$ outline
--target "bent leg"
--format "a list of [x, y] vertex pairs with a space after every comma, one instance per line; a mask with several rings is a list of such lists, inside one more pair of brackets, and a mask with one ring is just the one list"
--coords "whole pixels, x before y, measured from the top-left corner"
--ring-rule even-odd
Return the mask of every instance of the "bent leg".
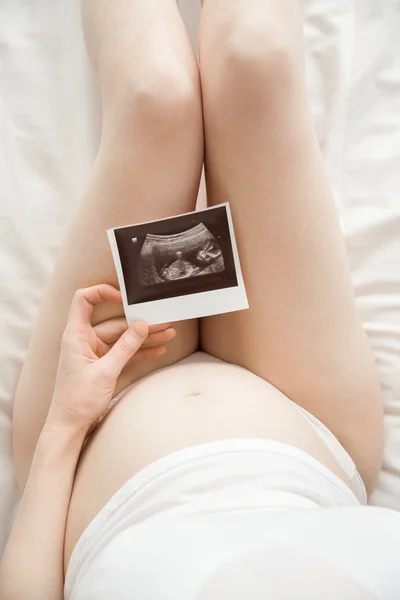
[[[83, 7], [83, 19], [89, 53], [98, 76], [103, 100], [103, 121], [100, 147], [87, 188], [69, 227], [41, 308], [27, 358], [22, 371], [15, 399], [13, 431], [15, 467], [19, 486], [24, 486], [37, 440], [47, 414], [52, 395], [58, 360], [60, 341], [72, 297], [76, 289], [102, 282], [118, 285], [106, 234], [106, 228], [170, 216], [195, 209], [203, 158], [203, 129], [198, 69], [175, 0], [117, 0], [86, 0]], [[196, 320], [176, 324], [177, 336], [169, 345], [166, 356], [142, 365], [128, 365], [118, 381], [116, 393], [149, 370], [172, 363], [193, 352], [198, 347], [198, 324]], [[114, 316], [122, 316], [122, 308], [109, 305], [94, 314], [94, 324]]]
[[352, 455], [369, 489], [373, 486], [380, 468], [382, 451], [382, 407], [376, 367], [367, 339], [357, 315], [344, 242], [309, 112], [303, 70], [301, 13], [296, 0], [205, 0], [202, 17], [200, 47], [205, 133], [207, 191], [210, 204], [230, 202], [250, 308], [246, 311], [207, 318], [202, 321], [202, 345], [205, 350], [222, 359], [245, 367], [267, 380], [327, 425]]

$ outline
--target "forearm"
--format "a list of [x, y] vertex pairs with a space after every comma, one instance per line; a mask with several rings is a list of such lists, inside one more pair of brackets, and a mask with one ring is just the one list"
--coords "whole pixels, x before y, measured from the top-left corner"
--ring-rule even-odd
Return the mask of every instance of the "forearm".
[[66, 520], [76, 466], [84, 438], [84, 433], [65, 430], [53, 427], [50, 423], [46, 423], [39, 438], [29, 476], [17, 516], [0, 565], [0, 599], [5, 600], [63, 600], [63, 551]]

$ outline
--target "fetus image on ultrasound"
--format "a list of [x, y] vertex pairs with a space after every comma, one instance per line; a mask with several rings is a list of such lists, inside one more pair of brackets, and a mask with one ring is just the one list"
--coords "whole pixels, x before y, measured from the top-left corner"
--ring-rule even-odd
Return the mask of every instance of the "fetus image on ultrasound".
[[147, 234], [139, 256], [139, 274], [142, 285], [150, 286], [166, 282], [172, 282], [190, 278], [208, 275], [214, 273], [222, 273], [225, 269], [223, 254], [220, 246], [215, 238], [202, 222], [190, 229], [174, 235], [157, 235]]
[[226, 206], [222, 206], [151, 222], [115, 229], [115, 237], [129, 305], [212, 291], [238, 286], [231, 234]]

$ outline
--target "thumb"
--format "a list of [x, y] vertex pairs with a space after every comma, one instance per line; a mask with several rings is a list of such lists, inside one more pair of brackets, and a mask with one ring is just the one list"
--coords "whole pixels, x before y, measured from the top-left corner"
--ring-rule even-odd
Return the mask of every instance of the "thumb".
[[149, 329], [147, 324], [141, 321], [137, 321], [130, 326], [118, 340], [105, 356], [100, 359], [102, 366], [115, 373], [115, 377], [117, 378], [126, 364], [140, 348], [147, 336]]

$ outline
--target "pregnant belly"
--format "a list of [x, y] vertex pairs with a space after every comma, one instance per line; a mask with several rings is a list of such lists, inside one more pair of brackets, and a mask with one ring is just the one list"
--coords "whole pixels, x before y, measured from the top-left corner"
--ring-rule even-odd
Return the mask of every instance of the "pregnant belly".
[[116, 491], [131, 477], [146, 465], [174, 451], [193, 445], [226, 438], [266, 438], [290, 444], [308, 452], [345, 480], [345, 476], [328, 450], [305, 418], [293, 407], [291, 402], [274, 387], [245, 369], [222, 362], [204, 353], [198, 352], [177, 364], [152, 374], [138, 381], [111, 410], [84, 449], [76, 475], [67, 523], [65, 543], [65, 559], [67, 565], [73, 548], [86, 527]]

